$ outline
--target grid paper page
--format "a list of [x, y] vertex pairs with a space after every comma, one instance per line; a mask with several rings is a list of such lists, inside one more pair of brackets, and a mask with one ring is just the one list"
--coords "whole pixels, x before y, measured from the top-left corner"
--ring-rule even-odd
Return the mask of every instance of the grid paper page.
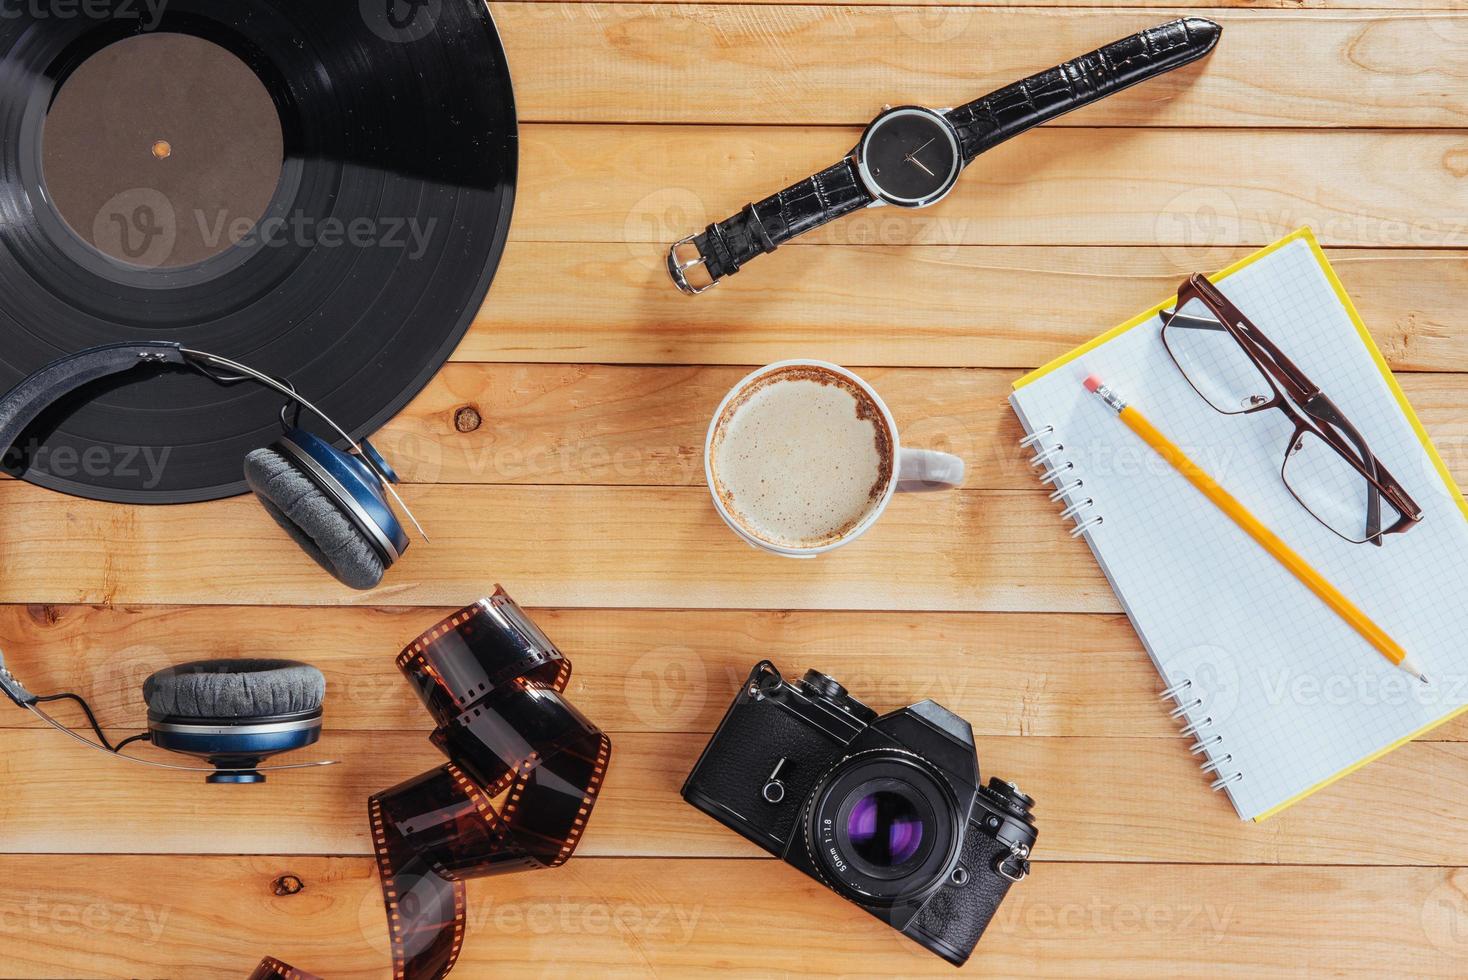
[[[1195, 754], [1213, 764], [1242, 818], [1258, 816], [1468, 704], [1468, 522], [1398, 404], [1306, 240], [1296, 239], [1230, 275], [1219, 285], [1241, 310], [1332, 398], [1425, 512], [1422, 524], [1377, 546], [1347, 543], [1314, 519], [1291, 495], [1279, 473], [1293, 426], [1280, 411], [1227, 417], [1211, 409], [1186, 381], [1162, 344], [1158, 317], [1143, 323], [1016, 391], [1011, 400], [1029, 431], [1055, 428], [1036, 448], [1063, 444], [1061, 481], [1083, 481], [1067, 501], [1095, 501], [1076, 517], [1103, 516], [1086, 536], [1167, 686], [1184, 685], [1177, 695], [1198, 730]], [[1389, 662], [1130, 431], [1081, 381], [1097, 373], [1403, 646], [1434, 682], [1425, 687]]]

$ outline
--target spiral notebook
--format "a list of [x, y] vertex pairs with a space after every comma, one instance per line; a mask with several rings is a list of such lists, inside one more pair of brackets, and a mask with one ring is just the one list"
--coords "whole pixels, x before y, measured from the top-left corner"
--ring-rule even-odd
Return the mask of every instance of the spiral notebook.
[[[1280, 466], [1292, 429], [1281, 412], [1229, 417], [1213, 411], [1189, 385], [1161, 343], [1158, 306], [1017, 382], [1011, 400], [1063, 518], [1086, 540], [1157, 668], [1174, 717], [1212, 787], [1227, 793], [1242, 819], [1262, 820], [1455, 715], [1468, 703], [1468, 506], [1309, 230], [1303, 229], [1222, 272], [1213, 279], [1338, 404], [1425, 512], [1421, 524], [1376, 546], [1346, 543], [1301, 508], [1281, 479]], [[1116, 387], [1195, 460], [1395, 638], [1434, 681], [1426, 687], [1392, 665], [1129, 431], [1081, 382], [1093, 372]]]

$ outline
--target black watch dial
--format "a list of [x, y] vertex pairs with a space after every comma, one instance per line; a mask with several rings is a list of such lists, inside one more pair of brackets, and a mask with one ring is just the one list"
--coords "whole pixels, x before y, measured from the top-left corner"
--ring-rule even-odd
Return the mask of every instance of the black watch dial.
[[864, 181], [875, 196], [892, 204], [908, 207], [919, 207], [934, 203], [948, 192], [956, 182], [960, 168], [960, 150], [954, 131], [939, 113], [921, 107], [901, 107], [885, 112], [869, 126], [858, 149], [859, 168]]

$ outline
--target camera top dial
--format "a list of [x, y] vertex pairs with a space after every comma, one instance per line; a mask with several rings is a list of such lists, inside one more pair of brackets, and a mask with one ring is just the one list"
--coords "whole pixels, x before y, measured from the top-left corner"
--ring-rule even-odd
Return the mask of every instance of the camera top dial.
[[863, 723], [869, 723], [877, 717], [876, 712], [850, 695], [847, 689], [830, 676], [819, 671], [812, 669], [807, 671], [799, 684], [801, 691], [813, 699], [828, 703]]
[[800, 683], [801, 687], [813, 695], [831, 700], [841, 700], [849, 697], [849, 692], [833, 678], [828, 675], [813, 669], [808, 669]]

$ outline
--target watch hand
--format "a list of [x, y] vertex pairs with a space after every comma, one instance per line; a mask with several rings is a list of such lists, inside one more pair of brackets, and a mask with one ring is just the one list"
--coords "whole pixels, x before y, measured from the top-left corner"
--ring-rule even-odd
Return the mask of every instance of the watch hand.
[[909, 156], [907, 160], [919, 167], [925, 172], [932, 176], [936, 177], [936, 174], [914, 157]]
[[937, 137], [933, 137], [912, 151], [907, 155], [907, 159], [911, 160], [912, 159], [934, 141]]

